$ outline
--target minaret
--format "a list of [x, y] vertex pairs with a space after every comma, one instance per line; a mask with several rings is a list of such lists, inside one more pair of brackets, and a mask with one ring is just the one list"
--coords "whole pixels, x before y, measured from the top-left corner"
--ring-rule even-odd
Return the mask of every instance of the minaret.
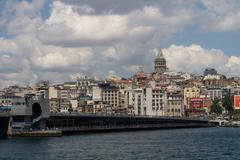
[[166, 60], [162, 52], [162, 50], [160, 50], [155, 60], [155, 73], [162, 74], [165, 72], [166, 72], [167, 67], [166, 66]]

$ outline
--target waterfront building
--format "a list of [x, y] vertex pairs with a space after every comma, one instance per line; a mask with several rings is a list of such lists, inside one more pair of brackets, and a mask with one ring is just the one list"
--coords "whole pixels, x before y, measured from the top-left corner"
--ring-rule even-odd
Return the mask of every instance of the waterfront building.
[[137, 71], [137, 72], [133, 77], [133, 88], [146, 87], [148, 83], [149, 78], [145, 72], [141, 69]]
[[187, 80], [190, 80], [191, 79], [191, 75], [186, 73], [180, 72], [166, 71], [168, 72], [166, 72], [163, 74], [166, 79], [166, 80], [168, 83], [169, 84], [179, 84], [183, 83]]
[[79, 95], [78, 89], [77, 86], [77, 82], [66, 82], [62, 85], [62, 89], [63, 89], [67, 90], [68, 94], [68, 98], [70, 99], [74, 99], [78, 97]]
[[228, 79], [224, 76], [221, 75], [220, 79], [212, 78], [214, 79], [203, 79], [203, 84], [208, 88], [225, 88], [232, 85], [233, 83], [234, 85], [234, 79]]
[[70, 102], [70, 104], [72, 111], [77, 111], [79, 107], [79, 101], [76, 99], [71, 99]]
[[98, 86], [93, 87], [93, 101], [100, 101], [105, 102], [111, 106], [114, 107], [119, 107], [120, 103], [119, 100], [120, 96], [119, 87], [117, 87], [108, 83], [101, 83], [103, 84], [98, 84]]
[[72, 111], [71, 104], [69, 99], [60, 99], [60, 112], [67, 112]]
[[234, 110], [240, 110], [240, 95], [234, 95], [233, 98], [233, 104]]
[[190, 98], [189, 101], [189, 105], [190, 107], [188, 108], [193, 109], [204, 109], [209, 112], [210, 112], [212, 103], [212, 100], [208, 97], [199, 97], [197, 98]]
[[37, 84], [33, 86], [32, 85], [33, 93], [39, 98], [44, 99], [48, 99], [49, 95], [49, 82], [47, 81], [42, 81]]
[[48, 97], [48, 88], [44, 88], [40, 87], [42, 88], [37, 88], [36, 95], [39, 99], [40, 98], [44, 99]]
[[[74, 98], [70, 96], [70, 93], [72, 93], [70, 89], [71, 86], [68, 86], [72, 83], [68, 83], [67, 81], [67, 83], [56, 85], [50, 86], [49, 89], [49, 95], [50, 111], [53, 112], [59, 112], [57, 111], [63, 112], [67, 112], [71, 110], [71, 105], [70, 100]], [[76, 96], [77, 95], [73, 96], [76, 97]]]
[[185, 108], [189, 108], [189, 98], [200, 97], [200, 88], [195, 86], [191, 87], [185, 87], [184, 90], [184, 106]]
[[3, 106], [19, 106], [21, 109], [21, 106], [25, 106], [26, 105], [25, 98], [23, 97], [12, 95], [3, 95], [5, 96], [0, 96], [0, 105]]
[[65, 88], [76, 88], [77, 86], [77, 82], [71, 81], [69, 82], [65, 82], [61, 85]]
[[220, 88], [208, 88], [208, 93], [212, 101], [213, 100], [217, 99], [221, 100], [223, 97], [223, 90]]
[[78, 92], [79, 94], [83, 94], [82, 93], [86, 95], [92, 96], [93, 92], [93, 87], [98, 85], [98, 83], [102, 83], [102, 81], [98, 81], [91, 77], [85, 76], [81, 77], [78, 77], [76, 83], [77, 81], [77, 86]]
[[166, 92], [164, 89], [160, 88], [151, 88], [147, 87], [149, 88], [142, 88], [130, 89], [125, 92], [125, 108], [127, 108], [129, 114], [139, 115], [150, 116], [162, 116], [166, 115], [167, 107], [167, 97]]
[[[222, 94], [223, 98], [226, 96], [231, 96], [231, 91], [232, 87], [228, 87], [226, 88], [222, 88]], [[239, 93], [240, 93], [240, 92], [239, 91]]]
[[59, 99], [60, 97], [60, 88], [57, 86], [50, 86], [49, 89], [49, 97], [47, 98], [52, 99]]
[[143, 110], [145, 111], [146, 110], [146, 115], [151, 116], [164, 116], [166, 112], [167, 106], [167, 95], [165, 90], [161, 88], [146, 88], [144, 92], [145, 92], [146, 96], [145, 105], [146, 109]]
[[50, 99], [49, 100], [50, 112], [53, 113], [61, 112], [59, 111], [61, 110], [60, 99], [58, 98], [52, 98]]
[[212, 101], [209, 97], [195, 97], [197, 98], [193, 97], [195, 98], [189, 98], [189, 108], [187, 110], [187, 114], [190, 115], [201, 115], [210, 113], [211, 109]]
[[203, 84], [202, 79], [202, 78], [197, 76], [191, 75], [191, 78], [185, 81], [187, 82], [184, 83], [184, 87], [194, 86], [198, 87], [202, 86], [202, 82]]
[[237, 88], [232, 88], [231, 87], [230, 92], [232, 96], [236, 95], [240, 95], [240, 87], [235, 87]]
[[144, 115], [148, 114], [146, 112], [146, 108], [144, 102], [145, 104], [144, 99], [145, 101], [145, 96], [143, 91], [145, 91], [141, 88], [137, 88], [139, 89], [135, 89], [131, 90], [128, 94], [129, 98], [129, 106], [133, 106], [134, 111], [134, 115]]
[[20, 87], [16, 85], [12, 86], [10, 86], [1, 90], [0, 93], [1, 91], [0, 95], [13, 95], [19, 97], [25, 97], [27, 95], [33, 94], [33, 92], [32, 88], [28, 86], [24, 87]]
[[123, 92], [124, 97], [124, 101], [123, 108], [126, 108], [128, 110], [128, 114], [131, 115], [135, 114], [134, 113], [134, 109], [133, 105], [132, 96], [133, 89], [129, 87], [129, 88], [124, 89], [123, 91], [124, 93]]
[[233, 77], [233, 80], [236, 82], [237, 86], [235, 87], [240, 87], [240, 76], [235, 76], [237, 77]]
[[177, 117], [183, 116], [184, 112], [183, 100], [183, 96], [180, 91], [174, 92], [173, 90], [172, 92], [168, 92], [167, 95], [167, 109], [166, 116], [179, 116]]
[[69, 93], [67, 88], [64, 88], [60, 90], [60, 99], [62, 99], [69, 100], [70, 98]]
[[[87, 108], [94, 108], [94, 104], [92, 100], [92, 97], [88, 95], [86, 95], [83, 93], [82, 92], [79, 96], [79, 97], [76, 98], [78, 102], [78, 106], [77, 107], [74, 111], [80, 112], [84, 112], [90, 109]], [[95, 114], [95, 111], [94, 112]]]

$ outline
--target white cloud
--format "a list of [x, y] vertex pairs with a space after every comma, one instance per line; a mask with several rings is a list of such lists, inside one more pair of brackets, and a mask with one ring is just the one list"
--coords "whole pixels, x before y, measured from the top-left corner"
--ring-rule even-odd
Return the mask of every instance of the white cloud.
[[[77, 11], [74, 11], [72, 6], [64, 4], [55, 0], [52, 7], [51, 15], [46, 21], [45, 25], [42, 26], [40, 34], [40, 39], [47, 43], [54, 43], [62, 45], [68, 41], [72, 42], [77, 41], [79, 47], [83, 42], [83, 45], [91, 45], [91, 43], [99, 42], [101, 43], [113, 41], [124, 38], [127, 34], [127, 18], [117, 15], [104, 15], [100, 16], [96, 15], [79, 15]], [[58, 32], [63, 31], [65, 32]]]
[[202, 1], [203, 4], [206, 8], [206, 10], [202, 11], [202, 16], [201, 18], [205, 20], [201, 21], [204, 23], [200, 25], [206, 30], [215, 31], [235, 31], [240, 29], [240, 13], [239, 9], [240, 5], [240, 1], [238, 0], [230, 0], [232, 1], [226, 0], [213, 0], [209, 1]]
[[2, 26], [7, 29], [6, 30], [8, 34], [14, 35], [25, 34], [27, 33], [36, 31], [40, 26], [42, 23], [42, 18], [39, 14], [39, 12], [43, 6], [44, 2], [44, 0], [33, 0], [32, 3], [27, 1], [22, 0], [24, 1], [17, 2], [9, 0], [10, 1], [7, 1], [4, 9], [2, 12], [0, 19], [0, 27]]
[[164, 54], [166, 57], [168, 66], [170, 70], [179, 71], [186, 71], [192, 73], [202, 74], [204, 69], [208, 67], [212, 67], [216, 69], [219, 73], [229, 75], [227, 76], [232, 76], [240, 74], [240, 72], [238, 68], [240, 67], [240, 57], [234, 56], [228, 57], [223, 51], [215, 49], [205, 49], [198, 45], [192, 44], [194, 45], [188, 46], [183, 46], [171, 45], [169, 48], [163, 49]]
[[166, 15], [157, 8], [153, 6], [145, 7], [141, 9], [135, 10], [125, 14], [101, 14], [99, 15], [79, 13], [75, 8], [75, 6], [69, 5], [63, 3], [58, 1], [54, 1], [52, 6], [51, 13], [50, 17], [46, 21], [46, 22], [41, 28], [39, 33], [39, 37], [44, 43], [49, 44], [59, 45], [71, 47], [72, 46], [82, 46], [107, 45], [111, 45], [117, 42], [122, 42], [128, 39], [137, 41], [138, 40], [146, 39], [150, 40], [154, 38], [153, 34], [155, 31], [157, 36], [169, 37], [173, 33], [179, 30], [187, 23], [192, 19], [193, 15], [186, 12], [176, 13], [172, 15]]
[[9, 54], [9, 53], [13, 54], [12, 53], [14, 54], [18, 52], [18, 48], [16, 43], [10, 40], [4, 39], [5, 38], [0, 38], [0, 54], [5, 54], [3, 53]]
[[28, 33], [35, 32], [37, 29], [42, 23], [42, 19], [38, 17], [39, 18], [31, 18], [27, 16], [20, 16], [22, 17], [17, 17], [13, 19], [7, 24], [6, 25], [7, 30], [9, 34], [17, 35], [18, 34], [24, 34]]
[[228, 60], [227, 64], [224, 66], [226, 67], [229, 74], [234, 76], [235, 75], [240, 75], [240, 69], [239, 71], [240, 65], [240, 57], [234, 56], [230, 56], [230, 58]]
[[59, 68], [57, 69], [64, 68], [70, 68], [74, 66], [78, 66], [78, 67], [82, 66], [83, 67], [87, 66], [90, 61], [92, 58], [93, 54], [91, 49], [85, 48], [66, 48], [50, 46], [46, 46], [48, 47], [43, 47], [42, 50], [43, 54], [41, 55], [32, 56], [31, 61], [32, 59], [32, 64], [41, 69], [50, 69], [48, 70]]
[[[113, 8], [110, 4], [105, 2], [100, 10], [96, 4], [79, 1], [74, 4], [68, 4], [65, 2], [53, 1], [48, 18], [44, 20], [40, 13], [45, 1], [34, 0], [33, 2], [25, 1], [11, 1], [7, 3], [1, 15], [0, 24], [12, 38], [0, 38], [0, 85], [33, 82], [43, 79], [48, 79], [51, 81], [63, 81], [72, 79], [76, 75], [89, 74], [95, 76], [104, 77], [108, 74], [118, 74], [122, 76], [129, 76], [138, 70], [139, 66], [143, 66], [145, 71], [149, 72], [153, 71], [155, 54], [152, 50], [160, 47], [162, 43], [167, 41], [174, 34], [179, 32], [189, 25], [196, 25], [207, 30], [213, 30], [222, 31], [239, 29], [238, 14], [238, 7], [224, 1], [219, 2], [219, 6], [215, 6], [219, 1], [208, 1], [198, 2], [206, 8], [201, 10], [196, 6], [196, 1], [157, 2], [155, 1], [150, 1], [147, 6], [146, 1], [140, 1], [141, 5], [134, 5], [135, 2], [125, 1], [121, 1], [122, 6], [126, 6], [126, 9]], [[229, 75], [239, 75], [239, 57], [235, 56], [228, 57], [223, 51], [216, 49], [206, 49], [198, 45], [194, 44], [189, 46], [173, 45], [163, 50], [168, 62], [168, 67], [172, 70], [201, 74], [206, 67], [214, 67], [221, 73]], [[105, 5], [111, 8], [106, 10]]]
[[29, 1], [23, 0], [18, 2], [10, 0], [8, 0], [6, 3], [4, 12], [5, 14], [5, 15], [9, 13], [15, 13], [17, 15], [27, 15], [32, 16], [36, 14], [39, 10], [41, 10], [44, 4], [44, 0], [34, 0], [31, 2], [27, 2]]
[[80, 13], [85, 13], [90, 14], [95, 12], [95, 10], [91, 7], [87, 5], [82, 5], [78, 7], [77, 6], [78, 13], [80, 10]]

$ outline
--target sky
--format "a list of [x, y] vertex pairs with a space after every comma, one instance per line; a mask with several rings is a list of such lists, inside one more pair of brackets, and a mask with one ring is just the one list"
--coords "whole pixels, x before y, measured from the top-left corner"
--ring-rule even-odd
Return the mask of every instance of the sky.
[[167, 65], [170, 71], [180, 71], [198, 75], [202, 74], [204, 69], [210, 67], [215, 68], [219, 73], [229, 76], [240, 76], [240, 1], [236, 0], [176, 0], [172, 1], [140, 0], [133, 1], [125, 0], [55, 0], [0, 0], [0, 86], [15, 85], [23, 85], [35, 83], [41, 80], [48, 80], [51, 82], [60, 82], [72, 80], [78, 76], [87, 75], [102, 78], [111, 75], [115, 75], [123, 77], [129, 77], [135, 73], [141, 65], [146, 72], [152, 72], [154, 67], [154, 60], [158, 51], [161, 49], [167, 61]]

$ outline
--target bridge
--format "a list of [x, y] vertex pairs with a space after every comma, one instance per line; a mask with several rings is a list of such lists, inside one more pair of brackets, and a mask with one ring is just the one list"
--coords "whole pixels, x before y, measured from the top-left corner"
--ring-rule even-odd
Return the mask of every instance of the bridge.
[[117, 131], [122, 130], [136, 130], [157, 129], [183, 128], [206, 127], [212, 126], [211, 125], [208, 120], [204, 119], [189, 118], [171, 117], [160, 117], [138, 116], [116, 115], [109, 115], [89, 114], [85, 114], [75, 113], [63, 114], [59, 113], [57, 114], [50, 114], [50, 118], [45, 120], [45, 127], [51, 129], [56, 129], [56, 128], [60, 130], [64, 133], [72, 133], [95, 132]]
[[7, 134], [9, 125], [10, 117], [10, 113], [6, 111], [1, 111], [0, 114], [0, 137], [8, 135]]
[[[41, 100], [30, 100], [32, 99], [26, 101], [27, 106], [21, 107], [15, 107], [15, 109], [11, 111], [11, 118], [10, 129], [16, 130], [20, 129], [27, 130], [35, 129], [33, 130], [53, 129], [53, 130], [57, 129], [65, 133], [72, 133], [95, 132], [117, 131], [124, 130], [142, 130], [151, 129], [182, 128], [205, 127], [209, 127], [213, 125], [206, 119], [189, 118], [175, 117], [170, 117], [148, 116], [136, 116], [120, 115], [98, 114], [90, 114], [73, 112], [71, 113], [50, 113], [48, 100], [45, 99]], [[6, 120], [6, 124], [9, 125], [9, 116], [7, 122]]]
[[10, 112], [4, 112], [0, 111], [0, 117], [10, 117]]

